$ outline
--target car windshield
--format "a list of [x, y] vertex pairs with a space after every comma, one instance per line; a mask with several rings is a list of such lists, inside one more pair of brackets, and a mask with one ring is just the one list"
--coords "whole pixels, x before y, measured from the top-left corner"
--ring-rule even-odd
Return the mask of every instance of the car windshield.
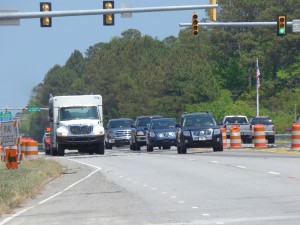
[[151, 120], [151, 118], [149, 117], [142, 117], [144, 118], [139, 118], [136, 125], [139, 126], [148, 126], [150, 124]]
[[96, 106], [81, 106], [79, 107], [65, 107], [61, 108], [60, 112], [61, 120], [62, 121], [72, 120], [77, 119], [97, 119], [99, 118]]
[[273, 123], [271, 119], [265, 118], [253, 118], [251, 121], [252, 126], [253, 125], [258, 124], [270, 125], [273, 125]]
[[247, 123], [247, 119], [244, 117], [227, 117], [224, 122], [225, 124], [229, 123], [230, 124], [238, 123], [239, 124]]
[[133, 120], [113, 120], [115, 121], [110, 121], [109, 126], [109, 128], [128, 128], [133, 124]]
[[175, 120], [153, 120], [150, 126], [150, 129], [162, 129], [175, 128], [176, 122]]
[[185, 117], [183, 121], [183, 125], [184, 127], [193, 126], [213, 125], [216, 125], [216, 122], [213, 117], [206, 115], [192, 115], [194, 116], [189, 116]]

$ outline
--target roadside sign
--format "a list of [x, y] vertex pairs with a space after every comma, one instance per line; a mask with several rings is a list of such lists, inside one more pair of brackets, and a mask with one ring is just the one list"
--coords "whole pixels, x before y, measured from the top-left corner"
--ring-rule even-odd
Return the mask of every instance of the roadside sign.
[[39, 107], [33, 106], [28, 106], [27, 108], [29, 113], [30, 112], [40, 112], [41, 110], [41, 108]]
[[292, 24], [293, 32], [300, 32], [300, 20], [292, 20], [293, 23]]
[[1, 127], [2, 142], [2, 146], [5, 147], [10, 146], [14, 146], [14, 134], [15, 136], [14, 127], [14, 122], [12, 121], [8, 121], [10, 122], [2, 122]]
[[12, 113], [10, 111], [6, 111], [4, 112], [0, 112], [0, 122], [3, 122], [12, 120]]

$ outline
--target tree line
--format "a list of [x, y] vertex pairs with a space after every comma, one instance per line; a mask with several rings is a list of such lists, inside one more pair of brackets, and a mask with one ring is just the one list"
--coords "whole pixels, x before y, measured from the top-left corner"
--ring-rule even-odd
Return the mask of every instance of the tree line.
[[[43, 81], [33, 88], [29, 105], [48, 107], [49, 96], [87, 94], [102, 94], [106, 123], [109, 118], [127, 117], [135, 119], [138, 115], [150, 115], [157, 114], [165, 116], [178, 118], [183, 112], [211, 111], [218, 121], [224, 116], [231, 114], [241, 114], [251, 117], [256, 115], [256, 61], [258, 57], [261, 77], [260, 100], [260, 115], [269, 115], [273, 120], [278, 132], [284, 132], [292, 123], [300, 110], [300, 37], [299, 33], [292, 33], [291, 27], [288, 27], [288, 34], [283, 37], [276, 36], [276, 28], [254, 27], [199, 27], [199, 35], [193, 36], [190, 27], [179, 31], [178, 37], [172, 36], [159, 40], [148, 35], [142, 35], [140, 31], [133, 29], [126, 30], [118, 37], [114, 37], [107, 43], [98, 43], [88, 48], [84, 54], [77, 50], [74, 51], [64, 65], [54, 65], [46, 74]], [[300, 15], [300, 2], [295, 0], [272, 0], [268, 1], [252, 0], [219, 0], [217, 19], [222, 22], [236, 22], [275, 21], [278, 14], [288, 14], [288, 22]], [[45, 127], [49, 126], [48, 114], [41, 112], [28, 115], [23, 130], [39, 140], [43, 134]]]

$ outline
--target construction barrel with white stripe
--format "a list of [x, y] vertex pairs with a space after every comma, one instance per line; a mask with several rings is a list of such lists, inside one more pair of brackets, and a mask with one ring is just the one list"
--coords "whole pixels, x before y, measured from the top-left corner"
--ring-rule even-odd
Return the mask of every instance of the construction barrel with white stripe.
[[28, 140], [30, 141], [25, 142], [25, 158], [36, 159], [38, 156], [38, 145], [37, 141], [32, 140]]
[[222, 136], [223, 148], [227, 148], [227, 141], [226, 132], [226, 128], [220, 128], [220, 129], [222, 132]]
[[299, 151], [300, 149], [300, 124], [299, 122], [295, 122], [295, 124], [294, 122], [292, 126], [291, 137], [291, 150]]
[[242, 143], [241, 140], [240, 127], [238, 126], [231, 126], [230, 129], [230, 148], [241, 148], [242, 145], [240, 144]]
[[254, 148], [265, 148], [267, 147], [266, 142], [265, 130], [265, 126], [262, 124], [255, 124], [254, 127]]

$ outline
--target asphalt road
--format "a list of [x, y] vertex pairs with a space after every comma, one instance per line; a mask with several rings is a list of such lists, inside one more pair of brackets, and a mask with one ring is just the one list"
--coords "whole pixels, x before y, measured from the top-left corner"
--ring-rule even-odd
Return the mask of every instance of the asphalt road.
[[116, 148], [112, 150], [106, 150], [105, 156], [77, 154], [74, 150], [66, 153], [65, 157], [47, 157], [56, 159], [70, 168], [63, 178], [50, 182], [42, 193], [17, 210], [12, 214], [0, 218], [0, 225], [9, 224], [13, 225], [26, 224], [66, 224], [79, 225], [86, 224], [121, 225], [161, 225], [233, 224], [258, 225], [281, 224], [290, 225], [300, 224], [300, 154], [284, 154], [247, 150], [226, 150], [222, 152], [214, 152], [210, 150], [189, 150], [187, 155], [178, 155], [176, 149], [166, 150], [154, 149], [154, 153], [147, 153], [143, 147], [142, 151], [133, 152], [125, 148]]

